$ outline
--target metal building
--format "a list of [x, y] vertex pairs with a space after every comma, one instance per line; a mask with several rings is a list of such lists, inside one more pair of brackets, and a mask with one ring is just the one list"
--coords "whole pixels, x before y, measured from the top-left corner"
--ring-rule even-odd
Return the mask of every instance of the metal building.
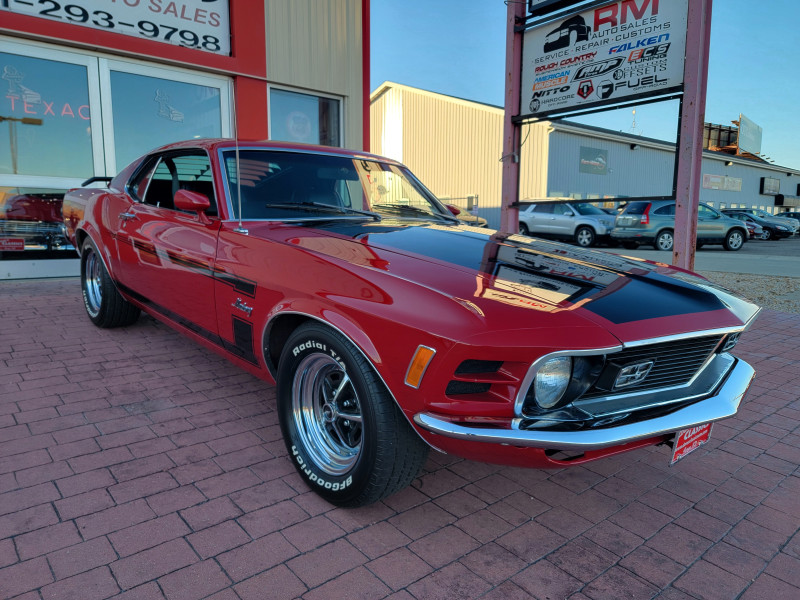
[[[503, 108], [452, 97], [386, 81], [371, 94], [371, 151], [402, 161], [439, 197], [466, 208], [477, 203], [477, 214], [486, 219], [490, 227], [499, 228], [500, 222]], [[609, 206], [630, 197], [672, 195], [675, 145], [664, 141], [563, 121], [542, 121], [522, 127], [520, 201], [547, 198], [568, 198], [607, 202]], [[755, 160], [712, 151], [703, 151], [703, 185], [700, 200], [718, 208], [735, 207], [758, 207], [775, 213], [783, 207], [799, 207], [800, 171]], [[767, 193], [762, 193], [764, 179], [769, 180]]]

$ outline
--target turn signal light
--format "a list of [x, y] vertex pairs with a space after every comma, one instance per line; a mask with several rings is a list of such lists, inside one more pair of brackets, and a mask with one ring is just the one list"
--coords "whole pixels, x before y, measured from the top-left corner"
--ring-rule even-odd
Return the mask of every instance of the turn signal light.
[[417, 349], [410, 363], [405, 379], [405, 384], [415, 389], [419, 388], [423, 377], [428, 367], [436, 352], [435, 350], [429, 347], [420, 345]]

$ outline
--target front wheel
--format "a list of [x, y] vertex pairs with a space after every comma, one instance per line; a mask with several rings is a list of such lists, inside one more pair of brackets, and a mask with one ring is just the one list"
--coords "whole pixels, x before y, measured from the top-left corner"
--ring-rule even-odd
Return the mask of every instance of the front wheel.
[[128, 302], [120, 295], [109, 275], [95, 245], [87, 238], [82, 246], [81, 259], [81, 283], [82, 295], [86, 311], [91, 321], [100, 328], [111, 328], [130, 325], [139, 318], [140, 310]]
[[740, 229], [733, 229], [727, 234], [723, 245], [726, 251], [738, 251], [743, 245], [745, 240], [744, 235]]
[[278, 406], [279, 420], [290, 459], [301, 476], [314, 491], [332, 504], [351, 507], [366, 505], [379, 500], [409, 485], [418, 474], [428, 453], [428, 447], [414, 431], [367, 360], [343, 335], [315, 321], [299, 327], [290, 337], [282, 353], [278, 369]]
[[654, 246], [656, 250], [667, 251], [672, 251], [674, 243], [674, 238], [672, 230], [664, 230], [658, 234], [654, 241]]
[[530, 235], [530, 232], [528, 226], [524, 223], [520, 222], [519, 227], [519, 232], [521, 235], [528, 236]]
[[575, 240], [578, 245], [582, 247], [590, 247], [594, 245], [596, 240], [596, 236], [594, 230], [590, 227], [584, 226], [578, 228], [575, 233]]
[[774, 237], [771, 231], [771, 230], [764, 228], [761, 238], [763, 240], [769, 240], [773, 238]]

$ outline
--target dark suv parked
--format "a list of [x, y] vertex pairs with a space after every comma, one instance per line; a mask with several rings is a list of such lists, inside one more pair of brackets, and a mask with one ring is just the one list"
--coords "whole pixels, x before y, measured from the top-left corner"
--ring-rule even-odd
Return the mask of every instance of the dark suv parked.
[[[622, 243], [625, 248], [635, 248], [642, 244], [651, 244], [658, 250], [671, 251], [674, 244], [675, 214], [675, 201], [634, 201], [629, 203], [616, 219], [615, 226], [611, 233], [612, 239]], [[726, 250], [737, 251], [743, 246], [749, 235], [743, 222], [726, 216], [702, 203], [698, 206], [697, 247], [707, 244], [722, 244]]]

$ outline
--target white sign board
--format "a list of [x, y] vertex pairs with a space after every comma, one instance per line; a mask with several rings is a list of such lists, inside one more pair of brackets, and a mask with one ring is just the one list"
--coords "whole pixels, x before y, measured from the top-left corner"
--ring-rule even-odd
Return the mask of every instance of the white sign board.
[[746, 152], [758, 155], [761, 151], [762, 135], [762, 128], [740, 113], [739, 118], [738, 141], [739, 152]]
[[0, 0], [0, 11], [8, 11], [91, 28], [163, 42], [225, 55], [230, 55], [230, 25], [228, 0], [183, 0], [179, 1], [161, 0], [38, 0]]
[[538, 117], [548, 114], [611, 104], [630, 99], [657, 95], [678, 89], [682, 86], [687, 23], [688, 0], [619, 0], [535, 27], [525, 32], [523, 46], [521, 104], [521, 116]]
[[720, 175], [708, 174], [703, 174], [702, 186], [704, 189], [708, 189], [726, 191], [741, 192], [742, 184], [742, 179]]

